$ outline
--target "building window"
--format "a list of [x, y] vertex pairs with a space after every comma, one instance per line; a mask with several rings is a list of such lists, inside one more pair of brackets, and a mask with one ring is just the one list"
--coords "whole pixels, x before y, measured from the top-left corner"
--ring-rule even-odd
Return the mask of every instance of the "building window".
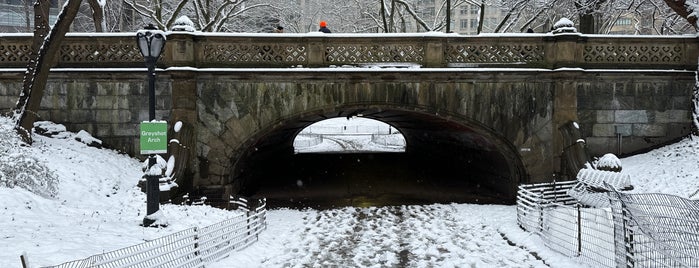
[[463, 29], [467, 29], [468, 27], [468, 20], [466, 19], [461, 19], [460, 22], [460, 28]]
[[468, 14], [469, 10], [469, 6], [461, 6], [460, 9], [460, 14], [464, 15], [467, 14]]
[[629, 18], [618, 18], [615, 24], [617, 25], [624, 26], [631, 25], [631, 19]]
[[478, 20], [476, 19], [470, 19], [470, 28], [477, 28], [478, 26]]
[[479, 7], [477, 6], [471, 6], [470, 13], [470, 14], [477, 15], [479, 11]]

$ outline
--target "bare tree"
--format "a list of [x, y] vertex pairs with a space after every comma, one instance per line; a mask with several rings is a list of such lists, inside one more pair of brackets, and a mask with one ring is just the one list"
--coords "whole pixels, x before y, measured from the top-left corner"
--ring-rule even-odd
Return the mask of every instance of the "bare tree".
[[209, 32], [220, 32], [233, 31], [232, 24], [238, 19], [243, 19], [246, 13], [262, 7], [269, 7], [269, 4], [251, 4], [253, 0], [183, 0], [178, 2], [170, 1], [156, 0], [146, 3], [136, 0], [126, 0], [124, 3], [140, 15], [146, 20], [154, 22], [161, 29], [168, 29], [172, 26], [176, 19], [184, 15], [190, 17], [198, 30]]
[[697, 16], [693, 13], [697, 7], [697, 5], [691, 5], [685, 0], [664, 0], [667, 5], [676, 13], [683, 18], [687, 20], [687, 22], [691, 24], [697, 30]]
[[106, 0], [87, 0], [88, 3], [92, 11], [92, 19], [94, 23], [95, 31], [98, 32], [103, 32], [107, 29], [105, 18], [105, 10]]
[[[26, 142], [31, 143], [31, 130], [36, 119], [51, 66], [55, 63], [60, 45], [69, 29], [70, 26], [77, 13], [80, 6], [80, 0], [68, 0], [58, 17], [56, 22], [41, 43], [37, 52], [28, 64], [27, 73], [25, 71], [24, 84], [14, 111], [13, 118], [15, 122], [15, 128]], [[48, 14], [49, 5], [50, 1], [38, 1], [37, 5], [43, 14]], [[43, 22], [37, 22], [34, 27], [42, 27]], [[39, 28], [38, 32], [42, 32]]]

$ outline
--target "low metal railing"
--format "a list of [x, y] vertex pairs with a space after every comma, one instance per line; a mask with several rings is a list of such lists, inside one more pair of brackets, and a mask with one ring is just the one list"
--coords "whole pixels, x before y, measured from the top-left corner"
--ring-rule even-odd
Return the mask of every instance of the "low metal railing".
[[240, 216], [233, 218], [201, 228], [194, 227], [171, 234], [151, 241], [101, 254], [94, 255], [87, 258], [68, 262], [54, 266], [47, 266], [51, 268], [66, 268], [99, 267], [107, 268], [126, 267], [141, 267], [145, 268], [158, 267], [176, 268], [183, 267], [204, 267], [205, 264], [219, 260], [226, 257], [233, 251], [242, 249], [255, 242], [258, 236], [266, 227], [266, 201], [262, 200], [259, 205]]

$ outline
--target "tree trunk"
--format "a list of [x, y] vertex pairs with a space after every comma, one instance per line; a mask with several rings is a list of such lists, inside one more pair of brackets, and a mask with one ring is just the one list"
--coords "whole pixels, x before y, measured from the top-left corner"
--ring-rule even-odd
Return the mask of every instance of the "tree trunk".
[[87, 0], [92, 10], [92, 15], [96, 33], [97, 32], [105, 32], [104, 7], [99, 4], [97, 0]]
[[484, 20], [485, 12], [485, 0], [482, 0], [480, 5], [479, 8], [479, 20], [477, 30], [477, 34], [481, 34], [483, 29]]
[[24, 79], [24, 86], [21, 93], [14, 112], [15, 128], [26, 142], [31, 143], [31, 131], [33, 124], [37, 119], [37, 115], [47, 81], [51, 66], [55, 64], [59, 49], [62, 42], [80, 7], [80, 0], [69, 0], [60, 13], [54, 26], [45, 38], [41, 41], [38, 52], [30, 63]]
[[583, 14], [582, 13], [579, 17], [579, 32], [585, 34], [594, 34], [596, 33], [595, 28], [595, 19], [592, 13], [587, 12], [589, 13]]
[[690, 17], [691, 12], [688, 8], [686, 4], [686, 0], [664, 0], [667, 5], [674, 11], [679, 15], [684, 18], [696, 29], [698, 28], [697, 21], [697, 17], [693, 16]]
[[384, 28], [384, 33], [388, 33], [388, 25], [386, 15], [385, 4], [385, 0], [381, 0], [381, 4], [380, 13], [382, 20]]

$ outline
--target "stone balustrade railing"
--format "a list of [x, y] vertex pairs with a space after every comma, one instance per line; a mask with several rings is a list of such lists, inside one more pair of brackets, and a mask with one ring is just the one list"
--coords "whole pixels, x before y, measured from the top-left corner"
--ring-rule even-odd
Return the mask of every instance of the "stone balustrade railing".
[[[531, 68], [555, 69], [561, 68], [610, 69], [654, 69], [697, 70], [698, 38], [694, 36], [628, 36], [584, 35], [575, 33], [553, 34], [514, 34], [468, 36], [436, 33], [412, 34], [239, 34], [169, 32], [165, 51], [158, 67], [232, 68], [256, 68], [319, 67], [351, 65], [356, 66], [375, 65], [404, 66], [417, 65], [430, 68], [466, 67]], [[136, 45], [135, 33], [73, 33], [68, 35], [63, 44], [55, 68], [140, 68], [145, 65]], [[30, 34], [0, 34], [0, 68], [25, 68], [32, 52]]]

